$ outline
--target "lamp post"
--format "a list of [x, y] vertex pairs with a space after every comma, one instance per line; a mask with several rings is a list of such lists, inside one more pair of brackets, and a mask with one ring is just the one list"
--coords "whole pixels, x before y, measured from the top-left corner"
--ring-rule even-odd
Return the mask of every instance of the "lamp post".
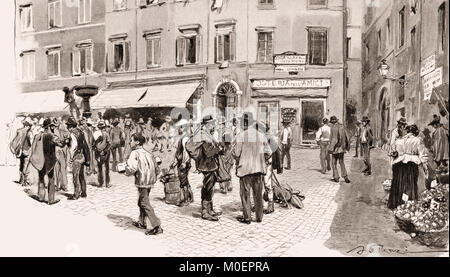
[[381, 63], [378, 68], [380, 74], [385, 80], [389, 80], [398, 82], [402, 87], [404, 87], [408, 84], [407, 83], [404, 79], [400, 78], [390, 77], [388, 76], [390, 68], [390, 67], [386, 62], [386, 60], [382, 60]]

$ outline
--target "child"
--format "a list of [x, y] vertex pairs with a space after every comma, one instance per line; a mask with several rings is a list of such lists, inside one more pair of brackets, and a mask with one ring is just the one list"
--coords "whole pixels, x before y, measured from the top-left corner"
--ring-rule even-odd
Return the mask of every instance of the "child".
[[132, 224], [135, 226], [142, 229], [147, 229], [146, 219], [148, 217], [153, 228], [145, 233], [147, 235], [157, 235], [163, 233], [163, 229], [160, 227], [161, 223], [158, 217], [157, 218], [149, 200], [149, 194], [155, 183], [156, 183], [159, 172], [159, 167], [160, 161], [147, 151], [143, 149], [146, 139], [140, 134], [134, 134], [131, 147], [134, 149], [131, 153], [127, 161], [126, 170], [126, 175], [130, 176], [135, 175], [135, 184], [138, 189], [139, 196], [138, 205], [140, 212], [139, 221]]

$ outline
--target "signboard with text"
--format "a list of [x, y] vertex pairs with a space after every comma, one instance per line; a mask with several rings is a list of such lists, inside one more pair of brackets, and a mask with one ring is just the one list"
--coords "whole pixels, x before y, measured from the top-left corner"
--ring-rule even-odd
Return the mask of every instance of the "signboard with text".
[[433, 55], [423, 60], [420, 74], [421, 74], [422, 77], [430, 73], [434, 70], [435, 70], [436, 62], [436, 57], [437, 56]]
[[275, 55], [274, 58], [274, 65], [306, 65], [306, 59], [307, 55], [305, 54], [282, 54], [278, 55]]
[[305, 71], [305, 66], [303, 65], [277, 65], [275, 69], [276, 72], [301, 72]]
[[252, 80], [252, 88], [255, 89], [294, 89], [299, 88], [297, 89], [308, 88], [327, 88], [331, 86], [331, 79], [273, 79], [269, 80], [263, 79], [257, 80]]
[[443, 71], [441, 66], [430, 73], [424, 76], [423, 78], [423, 82], [424, 100], [430, 100], [432, 94], [433, 88], [440, 86], [443, 82]]

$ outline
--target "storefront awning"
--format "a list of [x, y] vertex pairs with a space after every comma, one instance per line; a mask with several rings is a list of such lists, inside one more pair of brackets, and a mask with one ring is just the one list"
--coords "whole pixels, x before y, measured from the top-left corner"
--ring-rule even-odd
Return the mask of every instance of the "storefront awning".
[[195, 82], [191, 83], [176, 84], [164, 85], [158, 85], [146, 87], [106, 90], [99, 93], [96, 97], [92, 98], [91, 107], [93, 109], [120, 108], [158, 107], [186, 107], [186, 103], [199, 86], [200, 82]]
[[[33, 92], [23, 93], [19, 94], [18, 99], [16, 111], [18, 113], [28, 113], [32, 114], [39, 113], [43, 113], [58, 112], [69, 111], [68, 104], [64, 102], [64, 94], [60, 89], [55, 91], [51, 91]], [[81, 98], [76, 97], [77, 102], [81, 102]]]
[[328, 96], [328, 90], [326, 89], [279, 89], [277, 90], [253, 90], [252, 97], [264, 98], [277, 97], [296, 97], [309, 98], [307, 97], [314, 98], [323, 98]]

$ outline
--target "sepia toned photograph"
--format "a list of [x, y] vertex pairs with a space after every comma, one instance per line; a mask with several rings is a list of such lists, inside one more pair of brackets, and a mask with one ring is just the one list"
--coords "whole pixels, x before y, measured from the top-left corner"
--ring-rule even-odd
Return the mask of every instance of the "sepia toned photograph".
[[[262, 257], [449, 257], [449, 0], [5, 0], [0, 11], [3, 97], [0, 104], [0, 211], [1, 218], [0, 257]], [[175, 268], [179, 272], [274, 271], [269, 262], [205, 264], [187, 260]]]

